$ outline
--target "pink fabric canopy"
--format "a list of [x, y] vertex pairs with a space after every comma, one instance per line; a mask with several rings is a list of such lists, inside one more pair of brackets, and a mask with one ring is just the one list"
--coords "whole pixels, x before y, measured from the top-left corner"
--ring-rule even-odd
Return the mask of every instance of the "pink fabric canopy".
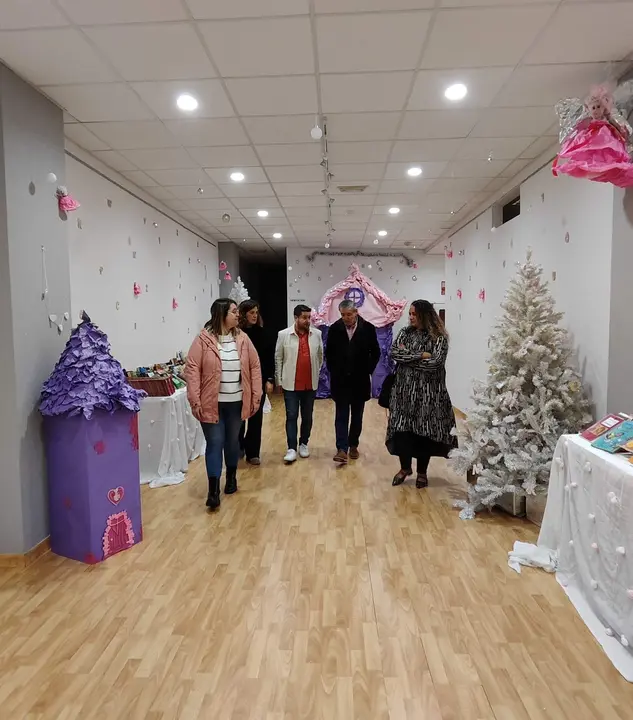
[[342, 281], [331, 288], [325, 293], [317, 310], [313, 312], [313, 324], [318, 325], [330, 325], [340, 318], [338, 306], [345, 298], [354, 301], [361, 316], [378, 328], [384, 327], [398, 321], [402, 315], [406, 304], [406, 300], [396, 301], [392, 300], [369, 279], [362, 273], [356, 264], [351, 264], [350, 274]]

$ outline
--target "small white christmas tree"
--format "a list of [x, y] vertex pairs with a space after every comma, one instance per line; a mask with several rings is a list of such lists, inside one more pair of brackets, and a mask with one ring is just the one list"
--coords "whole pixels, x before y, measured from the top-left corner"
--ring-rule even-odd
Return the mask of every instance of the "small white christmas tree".
[[468, 500], [456, 502], [462, 519], [472, 519], [477, 511], [492, 507], [503, 494], [530, 495], [546, 492], [555, 445], [562, 434], [577, 432], [591, 420], [588, 403], [582, 387], [580, 375], [573, 369], [572, 354], [567, 331], [558, 324], [564, 315], [555, 311], [555, 303], [547, 284], [542, 278], [543, 269], [533, 263], [528, 250], [527, 259], [511, 282], [502, 307], [504, 313], [490, 339], [491, 352], [487, 382], [475, 382], [473, 394], [474, 406], [465, 423], [465, 437], [460, 448], [451, 453], [452, 467], [461, 474], [471, 470], [477, 477], [477, 484], [470, 487]]
[[232, 289], [229, 294], [229, 298], [235, 301], [238, 305], [246, 300], [250, 300], [250, 296], [240, 276], [238, 276], [237, 280], [234, 284]]

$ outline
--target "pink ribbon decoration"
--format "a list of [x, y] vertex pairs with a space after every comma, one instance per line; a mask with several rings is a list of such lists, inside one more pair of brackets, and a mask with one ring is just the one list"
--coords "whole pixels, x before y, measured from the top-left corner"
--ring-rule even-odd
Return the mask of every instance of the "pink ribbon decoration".
[[[312, 313], [312, 321], [317, 326], [330, 324], [330, 311], [333, 303], [344, 293], [352, 287], [359, 287], [365, 294], [373, 300], [379, 311], [379, 316], [374, 317], [372, 313], [371, 323], [378, 327], [384, 327], [399, 320], [407, 303], [407, 300], [397, 301], [392, 300], [367, 277], [361, 273], [357, 264], [351, 264], [350, 269], [350, 274], [342, 281], [332, 287], [324, 294], [317, 310]], [[359, 313], [363, 315], [363, 307]]]
[[458, 289], [456, 293], [456, 295], [458, 299], [462, 299], [462, 293], [461, 289]]
[[174, 299], [173, 297], [172, 302], [172, 309], [175, 310], [178, 308], [178, 303], [175, 297]]
[[81, 205], [73, 199], [65, 186], [59, 186], [57, 189], [56, 194], [58, 201], [59, 210], [66, 213], [77, 210]]
[[135, 282], [133, 288], [134, 296], [136, 297], [140, 295], [142, 291], [140, 286], [139, 284]]
[[227, 269], [227, 265], [225, 261], [221, 261], [219, 264], [219, 269], [222, 271], [226, 271]]
[[485, 294], [485, 289], [481, 289], [478, 295], [478, 299], [482, 301], [482, 302], [485, 301], [486, 293]]
[[224, 276], [224, 280], [227, 281], [231, 281], [232, 277], [229, 271], [227, 271]]

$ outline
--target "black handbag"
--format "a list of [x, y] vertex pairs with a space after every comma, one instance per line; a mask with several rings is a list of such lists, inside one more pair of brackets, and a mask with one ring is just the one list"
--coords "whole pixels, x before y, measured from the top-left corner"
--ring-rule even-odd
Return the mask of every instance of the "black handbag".
[[378, 398], [378, 405], [383, 408], [389, 409], [391, 396], [396, 375], [395, 372], [386, 376], [383, 382]]

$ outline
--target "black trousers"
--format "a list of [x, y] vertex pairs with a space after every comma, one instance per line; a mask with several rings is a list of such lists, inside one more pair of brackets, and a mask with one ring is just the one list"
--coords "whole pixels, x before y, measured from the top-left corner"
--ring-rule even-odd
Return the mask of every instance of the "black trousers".
[[363, 416], [365, 404], [365, 400], [349, 399], [340, 399], [335, 401], [335, 424], [336, 444], [337, 450], [348, 452], [350, 448], [358, 448], [360, 437], [362, 430]]
[[240, 449], [244, 454], [247, 460], [260, 457], [264, 403], [265, 397], [264, 392], [259, 410], [247, 421], [242, 422], [239, 435], [239, 439]]
[[[427, 454], [417, 456], [417, 473], [423, 475], [427, 474], [431, 456]], [[412, 471], [412, 456], [399, 456], [401, 470]]]

